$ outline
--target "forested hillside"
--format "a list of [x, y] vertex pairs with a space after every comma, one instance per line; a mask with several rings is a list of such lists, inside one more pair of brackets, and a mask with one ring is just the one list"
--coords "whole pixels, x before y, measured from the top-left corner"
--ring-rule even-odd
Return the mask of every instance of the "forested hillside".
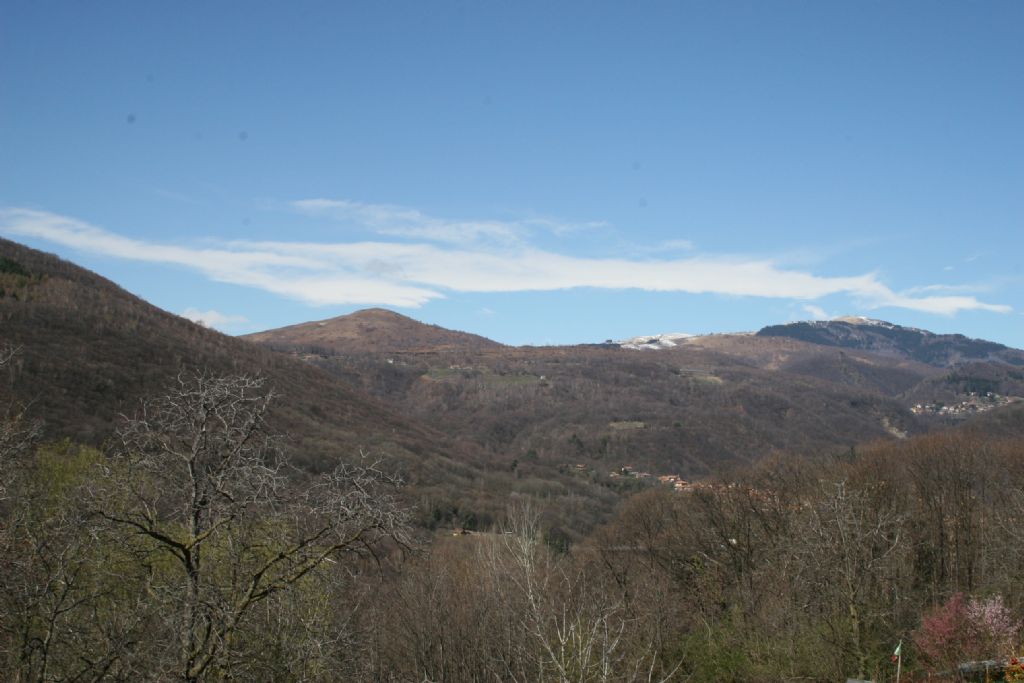
[[890, 654], [898, 642], [906, 680], [951, 680], [972, 667], [1015, 675], [1024, 604], [1020, 528], [1024, 490], [1024, 410], [1003, 410], [993, 433], [971, 429], [873, 446], [836, 457], [775, 456], [680, 492], [657, 487], [627, 499], [610, 522], [568, 548], [539, 512], [538, 500], [510, 494], [504, 518], [490, 530], [424, 537], [414, 532], [412, 508], [374, 460], [342, 465], [322, 475], [296, 475], [267, 427], [273, 406], [260, 381], [240, 377], [192, 381], [147, 402], [145, 416], [123, 423], [103, 452], [69, 443], [41, 444], [31, 422], [9, 408], [0, 431], [0, 665], [17, 680], [107, 680], [598, 681], [702, 680], [737, 681], [891, 679]]
[[[638, 351], [609, 344], [556, 347], [490, 347], [468, 342], [456, 347], [433, 328], [390, 312], [360, 312], [330, 321], [263, 332], [249, 337], [281, 352], [317, 365], [409, 415], [418, 417], [475, 446], [496, 465], [511, 467], [537, 462], [604, 475], [626, 464], [654, 475], [676, 474], [685, 478], [705, 477], [725, 466], [755, 461], [777, 450], [808, 455], [841, 451], [871, 439], [900, 438], [938, 428], [1016, 400], [1024, 391], [1018, 366], [997, 360], [954, 364], [962, 338], [921, 333], [944, 362], [933, 365], [903, 354], [809, 342], [778, 334], [701, 336], [677, 340], [674, 347]], [[402, 333], [420, 341], [414, 351], [398, 348], [386, 341]], [[961, 410], [940, 412], [938, 405], [958, 406], [962, 401], [975, 404]], [[1011, 360], [1019, 351], [998, 347]], [[390, 349], [376, 351], [376, 338]], [[316, 336], [299, 336], [298, 328]], [[436, 348], [423, 340], [438, 339]]]
[[489, 525], [503, 509], [510, 490], [543, 496], [564, 511], [558, 524], [567, 536], [574, 536], [606, 517], [616, 494], [588, 479], [560, 474], [555, 464], [526, 462], [514, 471], [456, 433], [447, 430], [445, 422], [389, 405], [358, 386], [305, 362], [220, 333], [154, 307], [98, 275], [56, 257], [0, 239], [0, 349], [17, 350], [3, 370], [4, 390], [40, 424], [45, 439], [69, 438], [95, 447], [106, 443], [124, 417], [136, 415], [143, 397], [158, 395], [177, 383], [178, 377], [239, 375], [260, 376], [278, 399], [270, 418], [272, 431], [282, 436], [297, 465], [312, 472], [324, 471], [363, 452], [383, 459], [411, 485], [405, 494], [416, 502], [421, 526]]
[[140, 398], [163, 390], [182, 372], [261, 374], [285, 400], [275, 416], [275, 428], [294, 439], [307, 464], [316, 468], [321, 460], [336, 458], [338, 451], [372, 447], [393, 454], [442, 453], [446, 445], [443, 436], [424, 425], [407, 420], [366, 395], [308, 366], [214, 331], [154, 307], [99, 276], [56, 257], [0, 239], [0, 346], [19, 349], [6, 371], [14, 396], [31, 405], [51, 436], [67, 436], [97, 445], [110, 435], [117, 416], [134, 412]]

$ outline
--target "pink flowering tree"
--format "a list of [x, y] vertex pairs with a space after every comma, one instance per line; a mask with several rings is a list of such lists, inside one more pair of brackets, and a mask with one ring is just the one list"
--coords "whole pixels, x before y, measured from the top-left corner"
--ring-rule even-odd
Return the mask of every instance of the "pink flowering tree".
[[1015, 619], [999, 594], [984, 600], [973, 599], [966, 605], [966, 619], [979, 653], [986, 653], [982, 656], [1002, 658], [1011, 656], [1015, 651], [1021, 629], [1021, 622]]
[[957, 593], [943, 604], [936, 607], [923, 616], [920, 628], [913, 633], [913, 641], [923, 661], [933, 670], [953, 670], [962, 662], [995, 658], [999, 659], [1011, 657], [1015, 649], [1021, 629], [1021, 622], [1015, 619], [999, 594], [987, 599], [966, 598], [962, 593]]
[[917, 651], [925, 663], [933, 670], [953, 669], [961, 659], [967, 645], [966, 620], [966, 601], [962, 593], [957, 593], [945, 603], [934, 608], [922, 617], [921, 626], [913, 633], [913, 641]]

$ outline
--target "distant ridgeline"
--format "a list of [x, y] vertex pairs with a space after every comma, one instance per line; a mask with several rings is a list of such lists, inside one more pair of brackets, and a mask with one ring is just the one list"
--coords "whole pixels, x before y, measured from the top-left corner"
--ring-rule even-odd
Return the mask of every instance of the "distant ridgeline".
[[853, 317], [824, 321], [806, 321], [765, 327], [756, 334], [763, 337], [787, 337], [815, 344], [868, 351], [900, 356], [941, 367], [949, 367], [972, 361], [992, 361], [1024, 366], [1024, 352], [990, 341], [969, 338], [959, 334], [938, 334], [866, 318]]

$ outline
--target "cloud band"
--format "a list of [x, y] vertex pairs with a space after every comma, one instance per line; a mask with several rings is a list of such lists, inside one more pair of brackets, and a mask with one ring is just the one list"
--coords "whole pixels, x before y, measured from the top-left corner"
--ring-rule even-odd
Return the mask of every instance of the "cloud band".
[[[835, 277], [782, 268], [768, 259], [698, 256], [670, 259], [584, 258], [534, 248], [522, 242], [514, 224], [496, 222], [472, 223], [444, 223], [413, 210], [311, 199], [296, 206], [304, 212], [340, 211], [383, 234], [402, 234], [420, 241], [365, 241], [342, 243], [266, 241], [235, 241], [208, 248], [168, 245], [125, 237], [79, 220], [48, 212], [21, 208], [0, 209], [0, 232], [11, 236], [41, 239], [75, 249], [127, 259], [193, 268], [212, 280], [256, 288], [314, 305], [341, 304], [417, 307], [448, 292], [502, 292], [549, 291], [583, 287], [779, 298], [810, 301], [837, 294], [849, 295], [865, 308], [895, 307], [947, 316], [967, 309], [1004, 313], [1012, 310], [1009, 306], [982, 302], [972, 295], [920, 296], [928, 288], [894, 292], [873, 274]], [[486, 244], [473, 240], [482, 236], [493, 238]]]

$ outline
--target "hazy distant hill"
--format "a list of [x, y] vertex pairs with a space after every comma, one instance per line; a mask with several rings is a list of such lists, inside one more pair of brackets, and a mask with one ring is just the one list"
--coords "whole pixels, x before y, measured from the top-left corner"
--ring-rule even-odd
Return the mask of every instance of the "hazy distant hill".
[[969, 338], [959, 334], [939, 334], [861, 317], [847, 317], [824, 321], [806, 321], [766, 327], [758, 332], [758, 336], [775, 336], [788, 337], [817, 344], [870, 351], [874, 353], [904, 357], [939, 367], [951, 367], [971, 362], [988, 361], [1024, 366], [1024, 352], [990, 341]]
[[348, 353], [378, 353], [455, 350], [479, 350], [500, 348], [501, 344], [477, 335], [449, 330], [435, 325], [428, 325], [386, 309], [372, 308], [327, 320], [309, 322], [248, 335], [247, 339], [281, 348], [305, 349], [310, 351]]

